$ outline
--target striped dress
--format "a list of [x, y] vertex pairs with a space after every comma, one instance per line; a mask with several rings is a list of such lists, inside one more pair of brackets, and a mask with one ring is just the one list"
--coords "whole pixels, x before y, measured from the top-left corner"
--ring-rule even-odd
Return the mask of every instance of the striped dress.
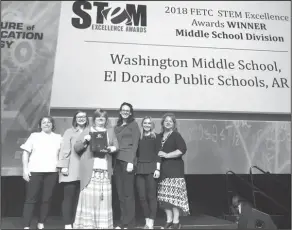
[[96, 171], [93, 171], [91, 180], [87, 186], [80, 192], [75, 221], [73, 225], [73, 229], [108, 229], [113, 228], [112, 198], [112, 191], [111, 178], [108, 178], [108, 173], [104, 170], [100, 170]]

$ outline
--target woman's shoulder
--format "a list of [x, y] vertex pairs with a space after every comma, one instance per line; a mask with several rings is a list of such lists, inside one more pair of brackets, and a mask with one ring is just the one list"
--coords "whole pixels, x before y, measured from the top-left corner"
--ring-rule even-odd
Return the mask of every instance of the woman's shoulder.
[[77, 135], [79, 135], [79, 129], [76, 127], [73, 126], [65, 130], [64, 134], [63, 135], [64, 138], [71, 138]]
[[74, 130], [75, 129], [72, 125], [72, 127], [65, 129], [64, 133], [69, 132]]
[[183, 136], [179, 133], [181, 132], [175, 131], [173, 131], [172, 134], [173, 137], [181, 137]]
[[52, 132], [52, 135], [56, 138], [62, 138], [62, 135], [58, 133]]
[[128, 125], [130, 127], [135, 127], [139, 128], [139, 126], [136, 120], [131, 121]]
[[41, 136], [41, 132], [32, 132], [31, 134], [30, 132], [29, 138], [32, 139], [36, 138]]
[[30, 136], [36, 136], [41, 135], [41, 132], [36, 132], [38, 131], [34, 132], [31, 132]]

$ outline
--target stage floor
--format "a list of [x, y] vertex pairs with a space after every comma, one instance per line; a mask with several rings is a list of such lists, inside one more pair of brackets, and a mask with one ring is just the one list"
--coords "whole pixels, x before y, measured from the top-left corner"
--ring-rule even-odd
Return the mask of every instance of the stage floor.
[[[199, 215], [201, 216], [181, 217], [182, 228], [189, 229], [237, 229], [237, 224], [229, 221], [205, 215]], [[19, 229], [23, 228], [22, 224], [22, 219], [19, 217], [3, 217], [1, 223], [1, 229]], [[60, 217], [49, 217], [46, 224], [45, 229], [64, 229]], [[164, 220], [158, 219], [155, 223], [155, 229], [160, 229], [164, 224]], [[33, 221], [31, 229], [35, 229], [36, 225], [36, 221]], [[144, 223], [138, 223], [137, 229], [141, 229]]]

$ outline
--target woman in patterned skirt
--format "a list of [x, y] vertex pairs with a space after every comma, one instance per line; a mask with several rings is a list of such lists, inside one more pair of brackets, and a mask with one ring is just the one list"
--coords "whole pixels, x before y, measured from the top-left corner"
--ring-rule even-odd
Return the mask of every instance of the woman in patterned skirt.
[[[75, 221], [72, 228], [79, 229], [108, 229], [113, 228], [112, 197], [112, 193], [111, 178], [113, 170], [112, 167], [112, 158], [111, 154], [117, 151], [118, 147], [118, 143], [113, 128], [107, 128], [108, 118], [107, 112], [103, 110], [96, 110], [92, 116], [93, 126], [84, 130], [78, 138], [74, 146], [76, 152], [81, 155], [80, 162], [80, 192]], [[93, 134], [96, 132], [107, 139], [107, 150], [95, 150], [93, 144], [94, 138], [101, 137]]]
[[184, 163], [182, 157], [183, 154], [185, 154], [187, 149], [186, 144], [180, 133], [177, 130], [177, 125], [175, 116], [171, 113], [166, 113], [162, 119], [161, 125], [162, 129], [161, 138], [161, 150], [158, 154], [161, 158], [161, 174], [160, 181], [158, 185], [158, 201], [161, 208], [165, 211], [167, 219], [164, 229], [170, 229], [168, 228], [176, 229], [180, 229], [181, 225], [179, 222], [179, 215], [189, 215], [189, 207], [187, 193], [186, 184], [184, 176]]

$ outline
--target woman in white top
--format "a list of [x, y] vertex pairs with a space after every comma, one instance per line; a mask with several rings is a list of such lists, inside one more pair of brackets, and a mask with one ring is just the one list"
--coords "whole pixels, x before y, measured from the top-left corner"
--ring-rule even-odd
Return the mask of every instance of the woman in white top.
[[[111, 177], [113, 172], [112, 165], [112, 153], [116, 152], [118, 148], [118, 142], [114, 132], [113, 128], [107, 128], [108, 118], [107, 112], [101, 109], [95, 111], [92, 118], [93, 126], [84, 130], [78, 137], [74, 146], [76, 153], [80, 154], [80, 194], [73, 228], [82, 229], [109, 229], [113, 228], [112, 197]], [[96, 150], [93, 145], [97, 137], [105, 137], [101, 143], [104, 144], [104, 148]]]
[[24, 144], [19, 147], [24, 150], [22, 158], [23, 168], [23, 177], [27, 184], [26, 195], [23, 212], [24, 222], [24, 228], [29, 230], [35, 206], [41, 196], [41, 205], [38, 220], [37, 229], [44, 229], [44, 223], [48, 214], [50, 202], [54, 188], [57, 182], [58, 176], [57, 168], [58, 156], [62, 140], [61, 135], [54, 133], [55, 125], [53, 118], [49, 116], [45, 116], [40, 119], [39, 124], [40, 132], [35, 132], [31, 134]]

